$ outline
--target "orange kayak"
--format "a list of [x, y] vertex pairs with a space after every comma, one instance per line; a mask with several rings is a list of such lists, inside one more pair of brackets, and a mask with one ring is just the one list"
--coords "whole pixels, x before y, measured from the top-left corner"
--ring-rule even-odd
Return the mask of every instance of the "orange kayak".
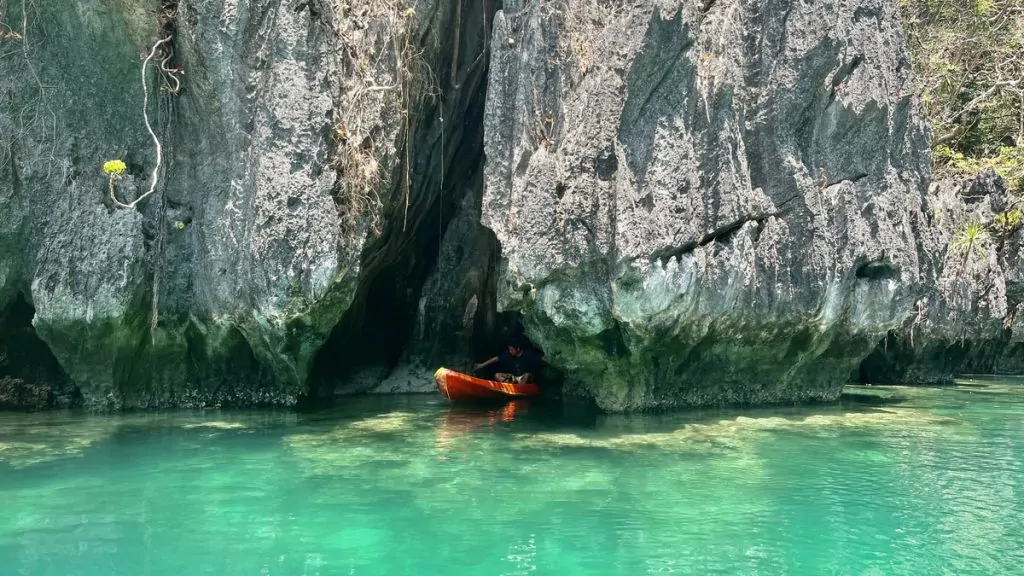
[[437, 387], [441, 394], [450, 400], [491, 399], [503, 399], [527, 397], [538, 395], [540, 391], [539, 387], [533, 383], [520, 384], [500, 382], [478, 378], [442, 367], [437, 370], [434, 375]]

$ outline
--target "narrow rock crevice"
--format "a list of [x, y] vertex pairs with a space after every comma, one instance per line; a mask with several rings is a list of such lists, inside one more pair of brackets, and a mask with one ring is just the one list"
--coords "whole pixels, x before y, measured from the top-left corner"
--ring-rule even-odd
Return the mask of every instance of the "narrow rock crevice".
[[753, 222], [759, 227], [764, 225], [768, 218], [781, 216], [784, 212], [773, 212], [767, 214], [745, 217], [719, 227], [697, 240], [686, 243], [678, 247], [671, 247], [660, 250], [652, 254], [649, 259], [652, 262], [659, 261], [665, 264], [670, 260], [691, 252], [699, 247], [703, 247], [715, 242], [728, 245], [735, 233], [748, 223]]
[[[341, 318], [316, 357], [310, 382], [311, 401], [333, 397], [339, 384], [370, 368], [381, 378], [401, 360], [409, 345], [417, 338], [444, 338], [437, 334], [414, 334], [417, 323], [423, 321], [421, 309], [425, 285], [432, 274], [449, 273], [438, 266], [445, 234], [469, 197], [477, 223], [482, 195], [483, 125], [491, 23], [500, 2], [462, 2], [456, 11], [457, 18], [434, 31], [438, 38], [426, 36], [423, 43], [459, 38], [455, 50], [439, 50], [439, 61], [431, 63], [440, 84], [439, 97], [425, 101], [411, 116], [410, 151], [398, 155], [411, 161], [412, 184], [407, 206], [402, 185], [393, 190], [384, 208], [382, 234], [363, 250], [360, 281], [351, 305]], [[493, 317], [495, 281], [490, 277], [488, 289], [476, 297], [476, 309], [471, 322], [482, 316]], [[492, 262], [498, 245], [492, 234], [489, 242], [480, 242]], [[494, 276], [497, 272], [479, 270], [474, 273]], [[480, 225], [476, 234], [490, 233]], [[396, 174], [406, 170], [404, 164], [396, 168]]]

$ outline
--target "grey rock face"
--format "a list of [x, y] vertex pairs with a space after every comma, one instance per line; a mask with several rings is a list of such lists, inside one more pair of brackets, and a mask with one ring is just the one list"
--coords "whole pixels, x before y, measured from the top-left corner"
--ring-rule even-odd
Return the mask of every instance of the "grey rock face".
[[26, 410], [31, 411], [47, 409], [51, 406], [53, 392], [48, 386], [36, 384], [27, 384], [23, 381], [8, 377], [0, 377], [0, 409]]
[[[444, 218], [432, 219], [443, 192], [434, 175], [449, 167], [448, 188], [461, 191], [474, 168], [450, 169], [474, 133], [457, 122], [477, 101], [486, 64], [482, 6], [461, 13], [450, 3], [421, 2], [410, 12], [404, 3], [280, 2], [273, 0], [155, 0], [127, 3], [116, 0], [77, 0], [73, 2], [4, 3], [0, 22], [21, 23], [24, 4], [28, 26], [17, 37], [0, 37], [0, 312], [20, 295], [35, 308], [34, 327], [90, 408], [276, 404], [291, 405], [308, 392], [315, 357], [351, 307], [362, 308], [384, 264], [418, 258], [418, 241], [443, 232], [462, 197], [449, 192]], [[173, 35], [173, 55], [166, 68], [183, 67], [178, 95], [161, 89], [166, 81], [150, 66], [148, 113], [163, 149], [156, 191], [133, 210], [118, 209], [109, 201], [103, 161], [123, 158], [129, 170], [116, 184], [117, 198], [126, 203], [148, 191], [157, 156], [143, 121], [142, 58], [156, 40], [161, 26]], [[394, 55], [396, 33], [410, 42], [400, 63]], [[447, 131], [436, 125], [444, 115], [452, 123]]]
[[[503, 2], [433, 2], [371, 2], [243, 0], [0, 2], [0, 21], [18, 34], [0, 35], [0, 404], [33, 408], [82, 403], [91, 408], [279, 404], [356, 392], [426, 391], [437, 365], [461, 366], [493, 354], [503, 327], [521, 311], [527, 331], [568, 376], [567, 392], [595, 398], [607, 410], [712, 404], [829, 400], [857, 369], [927, 382], [973, 366], [1007, 370], [1022, 363], [1012, 325], [1021, 305], [1020, 233], [964, 264], [947, 247], [960, 222], [975, 218], [988, 222], [1007, 200], [995, 181], [929, 188], [928, 134], [907, 94], [909, 66], [891, 1], [767, 2], [760, 0]], [[118, 199], [127, 203], [149, 190], [157, 156], [143, 121], [142, 61], [163, 29], [174, 36], [168, 68], [183, 67], [181, 92], [163, 90], [174, 81], [149, 70], [148, 113], [163, 149], [156, 191], [131, 211], [114, 207], [102, 162], [122, 158], [128, 172], [114, 183]], [[948, 362], [959, 337], [971, 350]], [[411, 42], [396, 58], [396, 30]]]
[[879, 0], [813, 3], [721, 0], [703, 4], [651, 0], [624, 5], [590, 1], [566, 2], [563, 9], [509, 1], [495, 23], [486, 123], [486, 183], [483, 218], [502, 244], [504, 269], [499, 289], [501, 306], [523, 311], [528, 332], [575, 381], [576, 390], [610, 410], [737, 402], [782, 402], [832, 399], [876, 341], [910, 315], [923, 278], [915, 230], [929, 174], [928, 135], [909, 98], [908, 65], [893, 4]]
[[[303, 390], [309, 361], [333, 324], [325, 313], [343, 310], [357, 275], [360, 235], [342, 236], [331, 195], [336, 173], [328, 168], [330, 113], [346, 79], [334, 58], [340, 49], [327, 26], [311, 13], [275, 2], [199, 1], [177, 3], [173, 65], [185, 64], [184, 89], [176, 97], [161, 91], [163, 81], [149, 69], [149, 113], [164, 149], [157, 193], [139, 205], [140, 211], [116, 209], [106, 200], [108, 182], [99, 168], [106, 159], [124, 158], [129, 172], [115, 187], [125, 203], [145, 191], [157, 157], [142, 120], [141, 58], [156, 39], [159, 2], [145, 2], [131, 9], [97, 0], [74, 7], [53, 2], [29, 5], [30, 34], [20, 53], [0, 61], [9, 84], [7, 119], [52, 112], [40, 130], [14, 130], [4, 144], [12, 151], [8, 179], [14, 182], [20, 210], [2, 220], [9, 226], [34, 228], [10, 235], [3, 260], [19, 257], [19, 273], [5, 281], [6, 293], [24, 293], [36, 308], [35, 326], [92, 407], [183, 405], [211, 403], [292, 403]], [[217, 363], [197, 362], [211, 356], [225, 358], [224, 374], [209, 374]], [[34, 72], [46, 88], [32, 92]], [[67, 46], [51, 39], [71, 38]]]
[[[997, 215], [1012, 210], [1014, 201], [1001, 178], [991, 171], [967, 181], [940, 180], [932, 184], [927, 192], [918, 229], [922, 252], [923, 292], [915, 304], [914, 313], [898, 328], [892, 331], [861, 364], [858, 377], [864, 382], [921, 384], [950, 383], [958, 373], [1024, 374], [1024, 332], [1019, 327], [1019, 319], [1024, 317], [1024, 232], [1018, 227], [999, 227], [996, 222]], [[980, 228], [979, 243], [968, 251], [958, 236], [972, 223]]]
[[[110, 6], [96, 3], [71, 9], [60, 3], [7, 3], [4, 23], [30, 22], [28, 29], [15, 25], [21, 38], [2, 40], [0, 64], [0, 268], [0, 308], [7, 308], [20, 294], [36, 307], [36, 330], [85, 390], [94, 385], [99, 400], [111, 386], [113, 360], [133, 346], [122, 338], [145, 281], [143, 216], [135, 212], [114, 212], [104, 205], [107, 185], [100, 168], [103, 161], [121, 156], [131, 166], [143, 161], [150, 148], [137, 116], [143, 105], [137, 63], [140, 46], [132, 42], [132, 33], [143, 26], [134, 10], [111, 18]], [[121, 184], [126, 193], [142, 185], [130, 175]]]

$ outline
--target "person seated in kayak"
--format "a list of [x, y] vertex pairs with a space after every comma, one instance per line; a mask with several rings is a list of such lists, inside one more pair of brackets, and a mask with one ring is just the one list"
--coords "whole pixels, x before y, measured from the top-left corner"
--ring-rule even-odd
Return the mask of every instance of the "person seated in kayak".
[[521, 384], [529, 382], [536, 382], [536, 376], [541, 370], [543, 359], [538, 351], [531, 348], [525, 348], [518, 342], [508, 343], [507, 349], [502, 351], [496, 356], [474, 366], [474, 371], [497, 363], [494, 379], [501, 382], [513, 382]]

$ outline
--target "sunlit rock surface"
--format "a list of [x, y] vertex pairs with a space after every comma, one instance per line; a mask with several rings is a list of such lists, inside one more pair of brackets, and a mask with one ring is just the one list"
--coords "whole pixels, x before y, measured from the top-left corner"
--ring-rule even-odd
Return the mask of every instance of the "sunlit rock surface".
[[487, 156], [483, 222], [494, 230], [502, 246], [501, 306], [523, 311], [529, 333], [570, 376], [576, 390], [611, 411], [672, 406], [833, 400], [878, 339], [909, 316], [923, 280], [916, 229], [929, 174], [928, 131], [911, 102], [909, 68], [894, 3], [879, 0], [776, 4], [754, 0], [695, 3], [648, 0], [625, 5], [579, 0], [553, 10], [536, 3], [507, 2], [495, 22], [485, 135]]

